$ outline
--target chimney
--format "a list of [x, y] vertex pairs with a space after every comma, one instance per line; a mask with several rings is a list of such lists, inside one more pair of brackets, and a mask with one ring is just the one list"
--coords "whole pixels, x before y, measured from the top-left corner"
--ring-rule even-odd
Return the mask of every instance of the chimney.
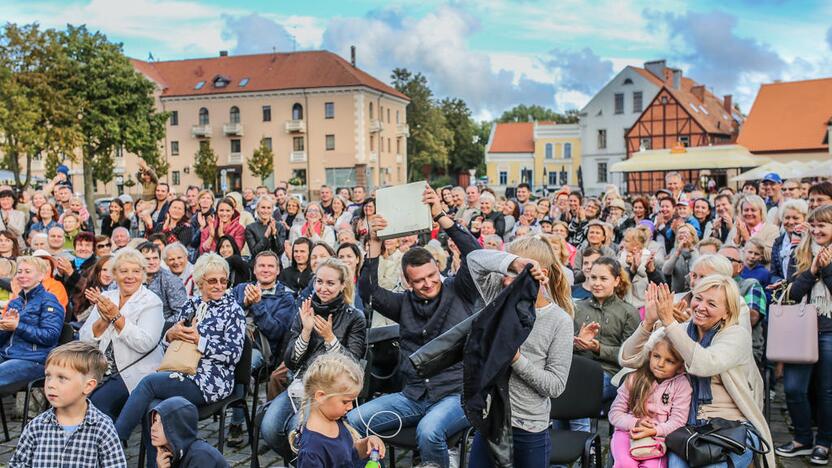
[[732, 95], [728, 94], [730, 95], [724, 95], [723, 100], [723, 106], [725, 111], [730, 115], [732, 114], [733, 110], [733, 108]]
[[350, 47], [351, 57], [351, 65], [354, 67], [356, 67], [356, 45], [355, 47], [354, 45]]
[[672, 69], [672, 85], [673, 89], [680, 89], [681, 86], [682, 72], [680, 69]]
[[228, 55], [228, 51], [226, 50], [220, 50], [219, 52], [219, 56], [222, 57], [227, 57]]
[[648, 62], [645, 61], [644, 68], [662, 81], [665, 81], [664, 71], [666, 67], [666, 60], [662, 59]]
[[705, 86], [703, 85], [696, 85], [691, 88], [691, 93], [698, 99], [700, 103], [704, 103], [705, 93]]

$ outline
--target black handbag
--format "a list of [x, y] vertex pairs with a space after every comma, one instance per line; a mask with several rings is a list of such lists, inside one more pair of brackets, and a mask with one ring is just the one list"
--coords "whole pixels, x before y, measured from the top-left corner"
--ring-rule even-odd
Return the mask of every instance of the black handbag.
[[[748, 450], [760, 455], [766, 455], [770, 450], [768, 444], [755, 429], [741, 422], [727, 420], [720, 418], [714, 418], [707, 424], [700, 426], [687, 425], [672, 432], [666, 437], [665, 442], [668, 449], [686, 461], [690, 467], [697, 467], [726, 461], [730, 453], [741, 454]], [[749, 432], [754, 432], [764, 449], [758, 449], [746, 443]], [[767, 460], [763, 457], [765, 466], [768, 467]]]

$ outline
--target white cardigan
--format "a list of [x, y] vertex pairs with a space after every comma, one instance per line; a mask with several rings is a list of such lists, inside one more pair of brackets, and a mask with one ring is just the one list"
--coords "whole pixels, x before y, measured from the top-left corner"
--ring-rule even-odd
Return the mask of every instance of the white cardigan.
[[[138, 291], [130, 297], [119, 311], [125, 318], [125, 325], [119, 334], [111, 324], [98, 338], [93, 336], [93, 324], [100, 318], [97, 306], [95, 306], [80, 331], [80, 339], [97, 345], [103, 353], [112, 341], [117, 369], [124, 369], [120, 374], [129, 393], [135, 388], [143, 377], [156, 372], [162, 360], [163, 353], [159, 344], [165, 322], [162, 301], [157, 295], [142, 285]], [[115, 289], [101, 293], [117, 305], [119, 301], [119, 291]], [[147, 353], [152, 350], [147, 356], [141, 359]]]

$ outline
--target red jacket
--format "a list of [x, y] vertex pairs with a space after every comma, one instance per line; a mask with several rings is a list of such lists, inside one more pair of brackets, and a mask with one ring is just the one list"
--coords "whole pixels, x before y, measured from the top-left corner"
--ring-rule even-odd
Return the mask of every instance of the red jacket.
[[[200, 230], [200, 240], [199, 253], [216, 252], [217, 240], [222, 236], [218, 234], [219, 222], [218, 217], [215, 217], [213, 226], [207, 226]], [[225, 227], [223, 235], [229, 236], [233, 238], [239, 250], [242, 250], [245, 242], [245, 228], [239, 222], [239, 213], [235, 211], [229, 224]], [[214, 237], [209, 241], [209, 236], [213, 231]]]

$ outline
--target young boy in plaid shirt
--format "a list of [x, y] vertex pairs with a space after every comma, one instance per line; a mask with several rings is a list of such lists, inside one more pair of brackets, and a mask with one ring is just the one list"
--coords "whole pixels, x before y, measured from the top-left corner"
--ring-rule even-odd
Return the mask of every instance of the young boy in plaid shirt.
[[103, 353], [89, 343], [75, 341], [58, 347], [51, 351], [46, 360], [45, 367], [46, 378], [44, 392], [52, 407], [32, 420], [23, 430], [15, 452], [9, 464], [11, 468], [24, 467], [112, 467], [127, 468], [126, 459], [112, 420], [93, 406], [88, 399], [107, 369], [107, 361]]

